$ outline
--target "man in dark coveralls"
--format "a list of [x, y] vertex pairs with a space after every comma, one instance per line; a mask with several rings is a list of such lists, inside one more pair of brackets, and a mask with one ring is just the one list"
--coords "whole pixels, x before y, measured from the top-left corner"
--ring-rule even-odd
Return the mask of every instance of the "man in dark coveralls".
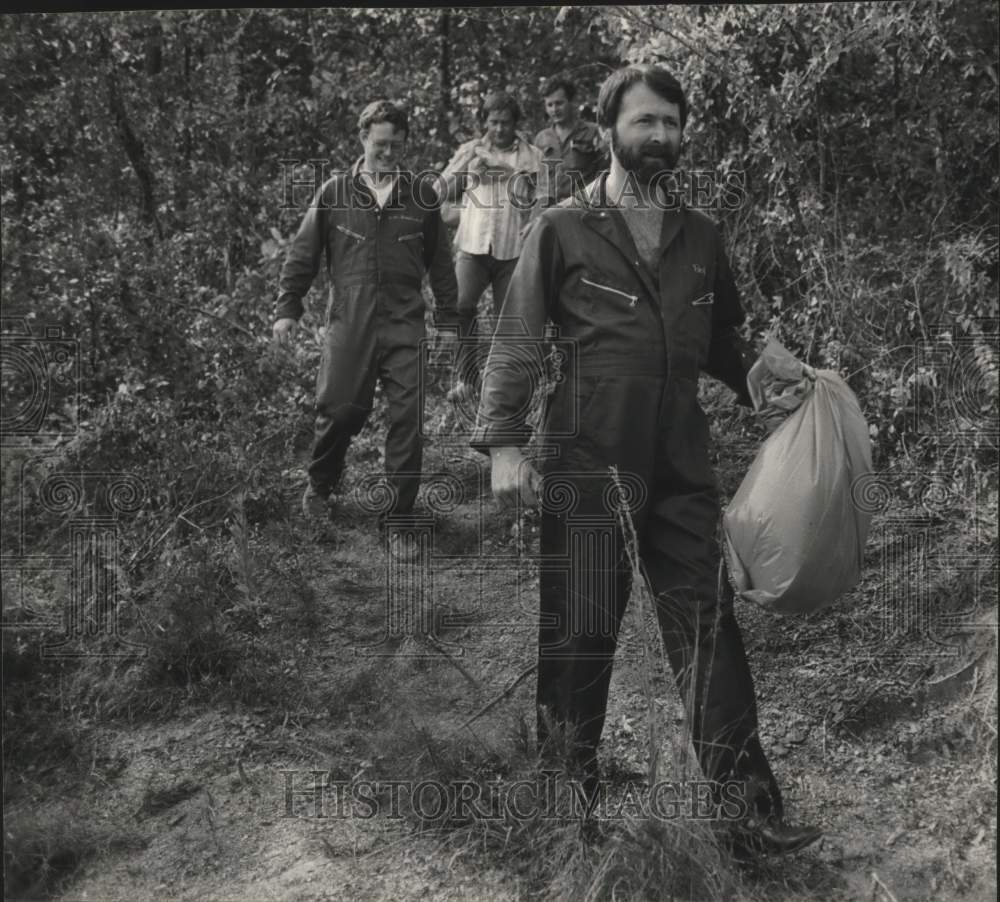
[[[754, 686], [727, 582], [720, 579], [718, 487], [709, 462], [709, 427], [696, 395], [700, 370], [722, 380], [749, 405], [745, 377], [752, 360], [738, 333], [744, 317], [719, 232], [708, 217], [668, 199], [661, 190], [679, 157], [688, 106], [679, 83], [665, 70], [653, 67], [628, 67], [613, 74], [601, 87], [597, 121], [612, 142], [611, 168], [573, 197], [541, 214], [530, 232], [510, 284], [486, 369], [473, 446], [491, 456], [493, 492], [502, 501], [542, 502], [537, 736], [544, 755], [554, 725], [570, 727], [572, 763], [592, 795], [598, 786], [597, 749], [603, 726], [617, 634], [631, 588], [631, 571], [609, 467], [614, 466], [633, 487], [632, 510], [644, 572], [653, 594], [664, 645], [688, 712], [693, 741], [703, 772], [718, 790], [735, 783], [746, 812], [731, 825], [739, 852], [779, 853], [797, 850], [819, 838], [820, 830], [785, 823], [780, 791], [759, 742]], [[520, 451], [531, 435], [525, 420], [539, 373], [547, 321], [575, 348], [548, 402], [543, 432], [544, 481]]]
[[406, 515], [412, 510], [419, 486], [422, 457], [421, 433], [422, 397], [419, 388], [419, 344], [425, 333], [425, 306], [420, 287], [427, 271], [435, 299], [435, 325], [457, 327], [457, 289], [448, 235], [440, 217], [440, 203], [432, 182], [398, 169], [408, 133], [407, 113], [388, 101], [376, 101], [365, 107], [358, 122], [364, 154], [348, 172], [339, 173], [324, 184], [310, 206], [293, 241], [281, 273], [274, 336], [280, 344], [290, 340], [303, 310], [302, 299], [318, 272], [324, 255], [332, 289], [326, 313], [326, 333], [317, 384], [315, 437], [302, 505], [307, 517], [326, 517], [330, 495], [341, 477], [348, 447], [371, 413], [376, 380], [380, 380], [388, 402], [389, 425], [386, 438], [385, 465], [393, 499], [388, 515]]
[[555, 75], [542, 86], [545, 110], [551, 124], [538, 132], [533, 143], [544, 152], [544, 157], [539, 195], [544, 203], [549, 205], [560, 202], [591, 181], [607, 163], [606, 147], [597, 127], [593, 123], [578, 119], [574, 103], [577, 88], [569, 78]]

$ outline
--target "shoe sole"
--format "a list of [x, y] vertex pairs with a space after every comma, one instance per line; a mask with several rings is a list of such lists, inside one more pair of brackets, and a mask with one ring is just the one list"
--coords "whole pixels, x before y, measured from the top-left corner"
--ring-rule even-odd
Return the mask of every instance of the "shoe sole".
[[748, 860], [756, 857], [767, 856], [776, 856], [796, 853], [814, 843], [822, 837], [823, 833], [819, 831], [812, 835], [808, 835], [795, 844], [780, 847], [776, 847], [754, 838], [744, 839], [740, 836], [734, 837], [732, 851], [734, 856], [739, 860]]

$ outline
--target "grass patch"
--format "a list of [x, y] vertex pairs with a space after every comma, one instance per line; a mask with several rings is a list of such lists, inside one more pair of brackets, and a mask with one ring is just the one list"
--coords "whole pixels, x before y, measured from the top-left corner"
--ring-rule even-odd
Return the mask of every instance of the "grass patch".
[[719, 822], [684, 816], [656, 816], [630, 807], [640, 786], [615, 778], [605, 780], [595, 814], [584, 817], [587, 805], [581, 785], [570, 777], [559, 753], [572, 745], [569, 736], [557, 737], [544, 760], [535, 754], [530, 730], [522, 718], [501, 742], [442, 737], [416, 725], [394, 729], [391, 739], [380, 746], [382, 755], [372, 776], [383, 784], [405, 780], [406, 788], [392, 800], [387, 794], [379, 800], [386, 811], [393, 803], [415, 832], [435, 838], [448, 860], [468, 859], [474, 866], [501, 869], [517, 880], [527, 898], [604, 900], [695, 899], [754, 898], [725, 849]]
[[54, 893], [78, 872], [85, 862], [96, 855], [115, 849], [136, 849], [146, 845], [142, 836], [99, 822], [78, 806], [63, 803], [43, 811], [20, 811], [6, 814], [4, 830], [4, 871], [5, 899], [39, 898]]

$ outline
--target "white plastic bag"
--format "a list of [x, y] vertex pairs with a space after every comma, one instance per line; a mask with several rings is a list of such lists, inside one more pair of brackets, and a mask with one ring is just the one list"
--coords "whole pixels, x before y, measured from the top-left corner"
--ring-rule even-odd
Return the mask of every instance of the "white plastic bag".
[[775, 339], [770, 338], [760, 356], [747, 375], [748, 389], [757, 415], [763, 421], [769, 432], [773, 432], [789, 415], [800, 407], [805, 398], [811, 394], [816, 380], [816, 371], [796, 358]]
[[835, 372], [808, 368], [773, 339], [747, 379], [757, 410], [774, 431], [765, 442], [724, 514], [725, 549], [731, 574], [741, 597], [781, 613], [809, 613], [830, 605], [859, 582], [871, 516], [853, 503], [852, 483], [872, 470], [869, 430], [853, 392]]

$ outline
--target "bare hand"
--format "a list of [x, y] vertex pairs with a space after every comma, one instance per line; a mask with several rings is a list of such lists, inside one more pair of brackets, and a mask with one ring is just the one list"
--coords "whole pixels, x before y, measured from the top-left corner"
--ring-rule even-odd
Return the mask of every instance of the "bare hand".
[[527, 209], [532, 206], [535, 198], [535, 188], [531, 176], [524, 172], [518, 172], [511, 180], [509, 190], [511, 199], [519, 209]]
[[471, 175], [481, 176], [487, 171], [487, 151], [480, 147], [475, 148], [466, 165], [466, 171]]
[[464, 154], [453, 164], [453, 168], [458, 171], [469, 171], [474, 164], [482, 165], [482, 159], [485, 152], [485, 149], [481, 140], [474, 143], [467, 148]]
[[290, 346], [298, 327], [297, 321], [293, 318], [286, 318], [277, 319], [273, 326], [273, 337], [275, 342], [280, 346]]
[[541, 489], [542, 477], [517, 447], [491, 448], [492, 469], [491, 474], [492, 490], [501, 507], [509, 508], [517, 505], [518, 500], [523, 507], [532, 508], [538, 506], [538, 494]]
[[458, 332], [453, 328], [438, 329], [436, 345], [439, 352], [447, 352], [456, 351], [460, 342]]
[[447, 327], [438, 330], [430, 350], [435, 365], [453, 363], [457, 356], [460, 343], [460, 339], [456, 329]]

